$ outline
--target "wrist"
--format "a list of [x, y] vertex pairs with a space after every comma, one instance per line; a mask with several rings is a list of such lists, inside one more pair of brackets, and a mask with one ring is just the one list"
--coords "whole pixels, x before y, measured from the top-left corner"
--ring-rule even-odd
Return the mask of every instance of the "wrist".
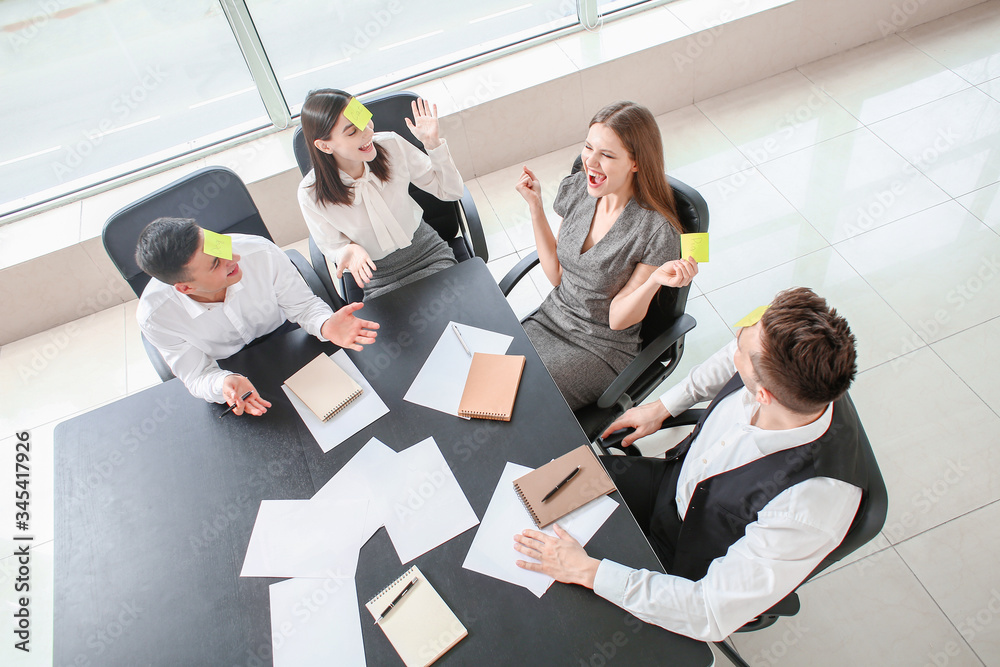
[[587, 565], [582, 572], [581, 579], [578, 583], [586, 588], [593, 589], [598, 569], [601, 561], [592, 557], [587, 556]]

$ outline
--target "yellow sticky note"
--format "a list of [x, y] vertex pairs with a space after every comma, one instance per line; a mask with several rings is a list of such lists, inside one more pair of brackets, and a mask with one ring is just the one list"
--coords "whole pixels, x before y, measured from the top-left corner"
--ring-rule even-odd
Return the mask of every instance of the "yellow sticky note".
[[204, 228], [204, 246], [203, 251], [207, 254], [221, 259], [232, 260], [232, 236], [219, 234]]
[[344, 110], [344, 116], [360, 130], [364, 130], [367, 126], [373, 115], [357, 98], [352, 98]]
[[757, 308], [733, 325], [736, 328], [743, 328], [752, 326], [758, 322], [762, 317], [764, 313], [770, 306], [769, 304]]
[[708, 233], [689, 233], [681, 235], [681, 259], [686, 259], [692, 256], [697, 263], [705, 263], [709, 262], [709, 242]]

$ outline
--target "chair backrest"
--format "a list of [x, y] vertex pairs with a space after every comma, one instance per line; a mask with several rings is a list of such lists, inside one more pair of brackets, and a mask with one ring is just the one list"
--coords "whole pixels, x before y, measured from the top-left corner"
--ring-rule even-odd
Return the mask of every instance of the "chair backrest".
[[114, 213], [105, 224], [102, 235], [105, 248], [116, 267], [138, 296], [151, 278], [137, 266], [135, 252], [140, 233], [152, 221], [161, 217], [193, 218], [201, 227], [220, 233], [230, 234], [235, 233], [252, 234], [272, 239], [245, 185], [233, 171], [224, 167], [209, 167], [180, 178]]
[[[887, 518], [888, 496], [885, 483], [874, 455], [873, 450], [861, 423], [858, 418], [858, 431], [859, 443], [865, 459], [868, 476], [867, 489], [849, 531], [839, 546], [832, 551], [814, 570], [805, 581], [810, 579], [874, 539], [882, 529]], [[847, 402], [856, 415], [856, 409], [848, 394]]]
[[[404, 91], [390, 94], [365, 102], [365, 106], [372, 112], [376, 132], [393, 131], [426, 154], [424, 147], [406, 126], [404, 118], [412, 117], [411, 103], [420, 98], [416, 94]], [[460, 231], [461, 208], [459, 202], [442, 201], [411, 184], [409, 188], [409, 194], [423, 210], [423, 219], [447, 241], [455, 238]], [[293, 136], [293, 152], [301, 173], [304, 176], [313, 168], [302, 129], [300, 124]]]
[[[657, 337], [684, 313], [690, 289], [689, 285], [678, 289], [660, 289], [654, 296], [642, 322], [640, 337], [643, 346]], [[709, 223], [709, 211], [707, 202], [697, 190], [679, 180], [668, 175], [667, 179], [674, 192], [675, 204], [679, 220], [686, 233], [704, 233], [708, 231]], [[582, 158], [578, 155], [572, 167], [571, 174], [582, 170]]]

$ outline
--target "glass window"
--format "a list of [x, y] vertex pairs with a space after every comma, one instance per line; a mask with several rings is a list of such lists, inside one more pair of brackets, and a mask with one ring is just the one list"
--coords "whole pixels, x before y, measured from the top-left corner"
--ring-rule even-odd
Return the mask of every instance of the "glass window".
[[271, 123], [220, 4], [214, 0], [153, 0], [105, 3], [88, 0], [4, 0], [0, 5], [4, 35], [0, 40], [0, 121], [6, 129], [0, 148], [0, 215], [97, 183]]
[[361, 94], [502, 47], [574, 24], [577, 20], [575, 0], [537, 0], [530, 2], [515, 0], [485, 0], [474, 2], [409, 2], [403, 0], [248, 0], [247, 4], [264, 47], [292, 113], [297, 114], [308, 90], [330, 86]]

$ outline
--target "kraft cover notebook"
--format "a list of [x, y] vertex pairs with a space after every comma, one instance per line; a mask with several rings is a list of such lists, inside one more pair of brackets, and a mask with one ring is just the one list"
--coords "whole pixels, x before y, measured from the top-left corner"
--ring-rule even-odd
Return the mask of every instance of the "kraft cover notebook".
[[513, 407], [525, 361], [524, 355], [502, 355], [482, 353], [478, 352], [474, 354], [459, 407], [459, 416], [506, 421], [510, 421]]
[[327, 421], [362, 393], [362, 388], [324, 352], [314, 359], [286, 380], [284, 384], [323, 421]]
[[[425, 667], [433, 663], [468, 634], [464, 626], [416, 566], [412, 566], [401, 576], [366, 603], [366, 607], [383, 631], [407, 667]], [[403, 597], [398, 596], [407, 588]]]
[[[582, 446], [515, 480], [514, 485], [517, 494], [537, 527], [543, 528], [589, 502], [615, 490], [614, 484], [588, 445]], [[543, 501], [560, 483], [564, 484], [547, 500]], [[579, 466], [580, 470], [568, 481], [564, 481]]]

